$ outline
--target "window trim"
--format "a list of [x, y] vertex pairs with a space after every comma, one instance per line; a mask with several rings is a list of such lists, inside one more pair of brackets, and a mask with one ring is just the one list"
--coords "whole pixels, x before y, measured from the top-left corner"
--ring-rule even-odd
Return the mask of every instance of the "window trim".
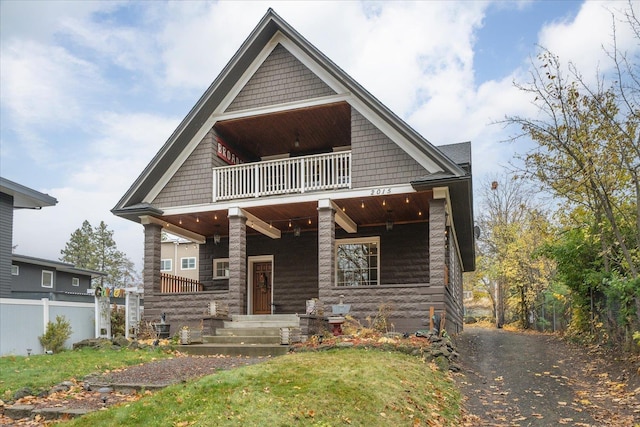
[[[54, 271], [46, 270], [42, 270], [41, 277], [41, 286], [45, 288], [53, 288], [54, 282]], [[50, 276], [50, 285], [45, 285], [45, 273]]]
[[16, 276], [20, 275], [19, 274], [20, 266], [18, 265], [12, 264], [11, 275]]
[[[187, 270], [194, 270], [197, 268], [197, 264], [196, 257], [181, 257], [181, 261], [180, 263], [181, 269], [182, 271]], [[193, 260], [193, 267], [189, 267], [185, 268], [184, 265], [184, 261], [187, 260]]]
[[227, 271], [227, 275], [218, 275], [218, 273], [217, 264], [221, 263], [225, 263], [229, 264], [229, 258], [214, 258], [213, 261], [213, 273], [212, 275], [213, 279], [228, 279], [230, 275], [230, 267], [228, 264]]
[[[342, 288], [359, 288], [377, 286], [381, 286], [380, 279], [381, 249], [380, 240], [380, 236], [364, 236], [355, 238], [335, 239], [335, 287]], [[343, 284], [341, 285], [338, 280], [339, 276], [339, 245], [344, 244], [363, 244], [365, 243], [374, 244], [377, 248], [377, 252], [376, 256], [377, 260], [376, 267], [376, 279], [375, 283], [371, 283], [364, 285], [356, 285], [352, 286]]]
[[[161, 263], [160, 270], [162, 272], [169, 272], [173, 271], [173, 261], [171, 258], [167, 258], [165, 259], [161, 259]], [[167, 269], [163, 269], [163, 263], [167, 262], [168, 260], [169, 268]]]
[[75, 287], [79, 287], [80, 285], [80, 279], [77, 277], [72, 277], [71, 285]]

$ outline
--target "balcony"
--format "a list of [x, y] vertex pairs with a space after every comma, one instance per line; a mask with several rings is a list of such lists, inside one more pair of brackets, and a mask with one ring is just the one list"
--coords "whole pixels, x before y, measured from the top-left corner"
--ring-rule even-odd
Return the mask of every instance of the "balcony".
[[221, 167], [213, 169], [213, 201], [291, 194], [350, 188], [351, 184], [351, 151], [346, 151], [306, 156]]

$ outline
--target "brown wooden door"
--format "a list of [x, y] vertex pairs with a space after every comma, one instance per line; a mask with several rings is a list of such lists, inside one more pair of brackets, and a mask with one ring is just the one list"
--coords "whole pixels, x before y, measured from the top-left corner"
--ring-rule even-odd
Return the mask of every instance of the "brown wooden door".
[[253, 304], [253, 314], [271, 314], [272, 286], [272, 262], [257, 262], [253, 264], [252, 296]]

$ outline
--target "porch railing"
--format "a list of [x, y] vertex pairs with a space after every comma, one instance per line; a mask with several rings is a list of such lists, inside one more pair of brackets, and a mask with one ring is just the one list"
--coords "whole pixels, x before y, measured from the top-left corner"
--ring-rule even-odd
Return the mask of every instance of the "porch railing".
[[203, 291], [203, 285], [198, 280], [172, 275], [165, 273], [161, 273], [161, 293], [190, 293]]
[[257, 197], [344, 188], [351, 188], [351, 151], [339, 152], [259, 162], [215, 168], [213, 170], [213, 201], [242, 198]]

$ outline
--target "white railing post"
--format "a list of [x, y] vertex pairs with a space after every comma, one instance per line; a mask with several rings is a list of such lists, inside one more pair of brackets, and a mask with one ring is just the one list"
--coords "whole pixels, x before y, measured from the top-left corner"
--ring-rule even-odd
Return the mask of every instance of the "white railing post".
[[213, 188], [212, 201], [215, 202], [217, 201], [218, 193], [218, 189], [217, 185], [218, 179], [217, 180], [218, 171], [215, 169], [212, 170], [213, 174], [212, 180], [213, 184]]
[[301, 193], [305, 193], [306, 183], [306, 175], [305, 158], [303, 157], [299, 159], [300, 179], [300, 183]]
[[260, 196], [260, 163], [255, 163], [254, 168], [254, 188], [255, 196], [256, 198]]

